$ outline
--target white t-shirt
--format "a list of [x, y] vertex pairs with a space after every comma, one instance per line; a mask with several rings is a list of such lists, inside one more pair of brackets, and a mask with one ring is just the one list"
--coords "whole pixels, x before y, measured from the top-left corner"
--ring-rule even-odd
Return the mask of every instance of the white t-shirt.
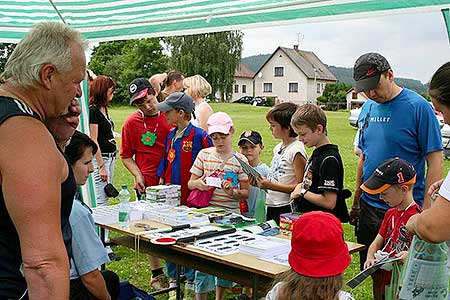
[[[439, 195], [445, 199], [445, 200], [450, 201], [450, 170], [443, 182], [439, 190]], [[447, 261], [447, 272], [450, 276], [450, 241], [447, 241], [447, 245], [449, 246], [449, 249], [447, 253], [448, 258]]]
[[[266, 300], [277, 300], [278, 298], [278, 293], [281, 287], [283, 282], [279, 282], [267, 293], [266, 298]], [[340, 300], [355, 300], [350, 293], [343, 291], [339, 291], [338, 298]]]
[[[293, 163], [296, 155], [298, 154], [302, 155], [307, 160], [307, 155], [303, 143], [297, 140], [285, 147], [282, 147], [282, 143], [277, 144], [274, 148], [273, 153], [273, 158], [270, 165], [270, 171], [267, 177], [271, 182], [277, 182], [285, 184], [296, 184], [298, 181], [296, 177]], [[287, 205], [291, 202], [289, 193], [285, 193], [276, 191], [269, 190], [266, 202], [266, 205], [270, 207], [279, 207]]]
[[[192, 114], [191, 121], [190, 121], [194, 126], [199, 127], [200, 127], [199, 123], [198, 114], [197, 116], [196, 111], [198, 112], [201, 106], [207, 105], [209, 104], [205, 101], [203, 101], [195, 107], [194, 113]], [[195, 114], [195, 119], [194, 117]]]

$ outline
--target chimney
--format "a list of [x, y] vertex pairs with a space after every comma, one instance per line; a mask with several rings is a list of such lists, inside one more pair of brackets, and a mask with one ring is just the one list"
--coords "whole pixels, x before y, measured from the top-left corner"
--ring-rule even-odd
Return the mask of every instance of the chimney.
[[297, 51], [298, 51], [298, 44], [294, 44], [296, 45], [293, 45], [293, 49]]

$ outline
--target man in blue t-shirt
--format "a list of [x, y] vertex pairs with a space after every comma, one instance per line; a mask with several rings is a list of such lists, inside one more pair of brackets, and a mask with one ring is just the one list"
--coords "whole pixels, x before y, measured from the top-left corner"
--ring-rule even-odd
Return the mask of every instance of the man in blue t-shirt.
[[[414, 186], [414, 198], [417, 203], [425, 208], [429, 207], [430, 201], [426, 191], [430, 185], [441, 178], [443, 166], [442, 157], [442, 144], [440, 130], [433, 108], [423, 97], [408, 89], [398, 86], [394, 81], [393, 72], [386, 58], [377, 53], [367, 53], [358, 58], [354, 65], [355, 92], [364, 92], [369, 99], [363, 106], [358, 121], [358, 125], [360, 133], [358, 145], [362, 152], [358, 164], [356, 175], [356, 185], [353, 205], [350, 213], [352, 225], [357, 225], [356, 232], [358, 242], [364, 244], [367, 249], [376, 236], [385, 213], [389, 206], [376, 195], [370, 195], [360, 190], [360, 185], [369, 178], [379, 164], [389, 158], [400, 157], [413, 165], [417, 173], [417, 180]], [[366, 258], [367, 252], [363, 250], [360, 254], [361, 269]], [[425, 173], [425, 162], [428, 168]], [[377, 280], [375, 275], [372, 279]]]

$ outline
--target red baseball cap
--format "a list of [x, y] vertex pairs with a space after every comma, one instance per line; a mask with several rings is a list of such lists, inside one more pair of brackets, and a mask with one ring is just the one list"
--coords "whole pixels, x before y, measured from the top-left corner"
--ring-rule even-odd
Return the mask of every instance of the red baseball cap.
[[343, 236], [344, 232], [340, 220], [332, 214], [320, 211], [314, 211], [302, 215], [294, 224], [291, 242], [291, 250], [289, 254], [289, 263], [292, 269], [299, 274], [311, 277], [327, 277], [341, 274], [348, 266], [351, 260], [348, 248]]

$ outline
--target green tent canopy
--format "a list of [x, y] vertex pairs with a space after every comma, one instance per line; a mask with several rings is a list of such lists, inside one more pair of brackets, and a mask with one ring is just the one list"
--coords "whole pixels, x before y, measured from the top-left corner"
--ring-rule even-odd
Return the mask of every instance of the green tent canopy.
[[369, 15], [423, 11], [438, 11], [450, 7], [450, 0], [285, 0], [184, 0], [180, 1], [170, 0], [66, 0], [0, 0], [0, 42], [18, 42], [34, 23], [45, 20], [62, 20], [69, 25], [78, 29], [91, 41], [105, 41], [126, 39], [190, 34], [248, 28], [258, 26], [266, 26], [283, 25], [302, 22], [325, 21], [342, 18], [363, 18]]

